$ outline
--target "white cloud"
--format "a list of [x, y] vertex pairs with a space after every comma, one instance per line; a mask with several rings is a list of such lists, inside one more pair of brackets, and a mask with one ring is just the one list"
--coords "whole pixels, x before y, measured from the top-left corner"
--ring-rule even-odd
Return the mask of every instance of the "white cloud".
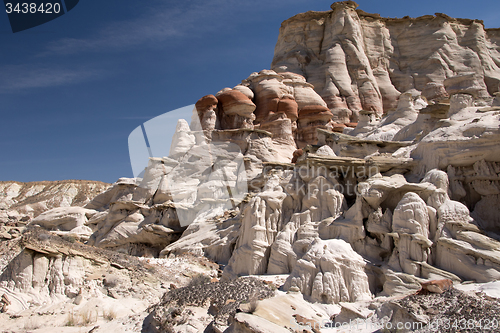
[[112, 22], [98, 32], [95, 36], [81, 39], [73, 38], [60, 39], [49, 44], [47, 50], [43, 55], [61, 55], [85, 52], [119, 51], [131, 47], [150, 42], [160, 42], [172, 37], [181, 37], [198, 30], [200, 22], [205, 28], [210, 28], [210, 16], [222, 12], [227, 0], [214, 0], [210, 1], [195, 1], [183, 2], [167, 5], [163, 2], [155, 2], [158, 6], [146, 9], [144, 14], [133, 20]]
[[257, 0], [250, 2], [243, 2], [239, 0], [189, 0], [177, 2], [157, 0], [145, 2], [141, 2], [141, 6], [146, 7], [136, 19], [113, 22], [104, 27], [93, 36], [82, 38], [67, 38], [58, 40], [49, 44], [46, 52], [42, 55], [58, 55], [73, 54], [83, 52], [96, 52], [123, 51], [124, 49], [148, 43], [160, 43], [170, 38], [197, 35], [204, 35], [208, 32], [214, 32], [215, 36], [217, 32], [226, 29], [227, 21], [236, 22], [239, 14], [253, 13], [257, 17], [264, 11], [288, 4], [307, 1], [305, 0], [295, 0], [279, 1]]
[[114, 119], [125, 120], [147, 120], [151, 119], [155, 117], [154, 115], [150, 116], [125, 116], [117, 117]]
[[0, 68], [2, 75], [0, 78], [0, 93], [8, 93], [21, 90], [33, 88], [40, 88], [58, 86], [78, 83], [93, 79], [98, 77], [102, 77], [105, 73], [104, 71], [92, 70], [81, 68], [72, 69], [55, 67], [55, 65], [37, 67], [33, 65], [13, 65]]

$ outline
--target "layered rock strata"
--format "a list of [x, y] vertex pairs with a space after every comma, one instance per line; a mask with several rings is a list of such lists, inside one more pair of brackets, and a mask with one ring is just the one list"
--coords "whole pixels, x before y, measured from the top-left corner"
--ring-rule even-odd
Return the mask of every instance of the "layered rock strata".
[[26, 183], [10, 181], [0, 181], [0, 223], [7, 224], [15, 224], [20, 222], [25, 224], [42, 213], [55, 207], [84, 206], [97, 195], [106, 190], [110, 184], [94, 181], [70, 180], [64, 181], [52, 181], [32, 182]]
[[496, 29], [485, 29], [480, 20], [455, 19], [441, 13], [414, 18], [407, 17], [399, 19], [385, 18], [356, 9], [358, 5], [353, 0], [333, 3], [331, 11], [302, 13], [282, 22], [271, 68], [284, 70], [303, 75], [313, 85], [316, 92], [323, 98], [334, 115], [340, 122], [357, 121], [361, 110], [372, 111], [379, 116], [397, 108], [399, 94], [415, 89], [429, 100], [441, 100], [457, 90], [465, 90], [479, 99], [487, 99], [499, 90], [500, 74], [499, 34]]

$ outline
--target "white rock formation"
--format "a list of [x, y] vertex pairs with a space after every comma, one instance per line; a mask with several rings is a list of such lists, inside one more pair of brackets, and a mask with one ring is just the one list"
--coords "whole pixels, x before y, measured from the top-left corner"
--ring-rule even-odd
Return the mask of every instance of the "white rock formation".
[[393, 232], [398, 234], [394, 235], [395, 248], [393, 255], [389, 263], [394, 271], [399, 271], [416, 276], [420, 276], [419, 266], [413, 262], [427, 262], [430, 252], [430, 247], [432, 243], [429, 239], [429, 227], [430, 221], [429, 212], [425, 202], [416, 193], [408, 192], [403, 197], [394, 210], [392, 228]]
[[306, 296], [310, 296], [312, 301], [326, 303], [353, 302], [371, 299], [371, 294], [365, 269], [365, 262], [363, 258], [353, 250], [349, 244], [342, 240], [324, 240], [317, 239], [310, 244], [305, 255], [298, 261], [283, 287], [287, 290], [293, 287], [297, 287]]
[[278, 231], [281, 230], [283, 200], [287, 197], [280, 186], [273, 188], [269, 188], [260, 193], [249, 202], [242, 211], [242, 224], [236, 247], [229, 262], [224, 271], [227, 277], [234, 278], [237, 274], [254, 275], [263, 274], [267, 272], [267, 267], [270, 251], [270, 246], [274, 243]]
[[75, 234], [81, 237], [88, 239], [93, 232], [93, 231], [89, 226], [89, 221], [96, 215], [97, 211], [83, 208], [81, 207], [59, 207], [43, 213], [31, 221], [28, 226], [32, 226], [36, 225], [48, 230], [66, 232], [70, 234]]
[[190, 131], [189, 125], [185, 119], [179, 119], [177, 124], [175, 133], [172, 139], [170, 150], [170, 156], [178, 156], [186, 153], [193, 147], [196, 142], [195, 137]]
[[48, 181], [23, 183], [10, 181], [0, 181], [0, 223], [20, 223], [25, 224], [35, 217], [46, 211], [57, 207], [84, 206], [97, 195], [106, 190], [110, 184], [94, 181], [70, 180], [65, 181], [56, 181], [52, 182]]
[[209, 276], [217, 276], [213, 266], [204, 266], [200, 263], [209, 263], [206, 259], [191, 257], [158, 260], [132, 257], [114, 252], [98, 249], [75, 242], [67, 242], [40, 229], [34, 229], [23, 234], [24, 247], [16, 246], [11, 248], [12, 253], [8, 253], [3, 242], [0, 252], [3, 258], [9, 256], [14, 258], [5, 267], [2, 262], [0, 278], [0, 287], [2, 314], [0, 319], [3, 329], [15, 332], [28, 330], [55, 331], [91, 330], [97, 326], [102, 331], [138, 330], [141, 326], [148, 313], [148, 307], [159, 299], [171, 283], [181, 286], [187, 283], [187, 275], [205, 274]]
[[[304, 13], [285, 22], [277, 46], [273, 69], [253, 74], [240, 85], [199, 99], [193, 125], [179, 121], [169, 157], [152, 157], [142, 179], [121, 179], [83, 208], [58, 209], [41, 215], [33, 222], [47, 229], [90, 235], [90, 245], [141, 255], [166, 256], [190, 252], [205, 255], [225, 265], [224, 278], [260, 274], [289, 274], [284, 290], [298, 290], [312, 301], [331, 303], [370, 300], [373, 295], [393, 295], [418, 289], [419, 279], [442, 278], [489, 281], [500, 278], [500, 250], [497, 233], [500, 163], [497, 143], [500, 139], [498, 108], [489, 98], [499, 77], [493, 64], [481, 73], [479, 65], [494, 62], [495, 54], [479, 58], [479, 52], [458, 43], [452, 27], [474, 32], [468, 43], [480, 51], [490, 42], [478, 22], [453, 20], [439, 14], [435, 19], [440, 35], [448, 37], [447, 42], [429, 53], [410, 50], [402, 37], [394, 37], [405, 29], [422, 29], [420, 38], [427, 38], [437, 28], [423, 27], [430, 18], [391, 20], [371, 17], [355, 9], [352, 1], [333, 5], [330, 13]], [[422, 55], [447, 60], [459, 69], [456, 74], [443, 70], [443, 62], [430, 67], [420, 64]], [[417, 70], [411, 75], [389, 66], [406, 56]], [[334, 122], [358, 122], [357, 127], [343, 134], [330, 132]], [[309, 143], [318, 143], [320, 147], [304, 147], [296, 165], [288, 164], [295, 149]], [[33, 272], [26, 268], [13, 285], [24, 286]], [[235, 321], [244, 326], [257, 319], [241, 314]], [[306, 23], [310, 36], [307, 46], [297, 52], [296, 47], [306, 43], [302, 31]], [[296, 46], [287, 41], [290, 34], [298, 36]], [[382, 56], [375, 44], [382, 45], [387, 52]], [[467, 64], [457, 65], [466, 57], [473, 59]], [[438, 46], [432, 36], [429, 49]], [[401, 44], [397, 53], [393, 45], [397, 42]], [[323, 38], [321, 49], [316, 43]]]
[[[275, 147], [274, 136], [255, 129], [235, 130], [213, 130], [208, 137], [205, 132], [178, 131], [196, 140], [191, 149], [175, 156], [151, 159], [142, 181], [122, 179], [86, 206], [99, 212], [86, 222], [94, 232], [89, 242], [94, 245], [137, 254], [167, 255], [188, 252], [203, 254], [226, 265], [224, 272], [225, 279], [250, 274], [292, 274], [285, 288], [296, 287], [313, 300], [328, 303], [369, 298], [373, 294], [392, 295], [418, 289], [418, 279], [443, 278], [490, 281], [500, 276], [497, 241], [481, 233], [481, 228], [495, 238], [495, 208], [479, 209], [498, 196], [495, 180], [499, 172], [495, 156], [486, 156], [485, 149], [497, 134], [499, 120], [495, 118], [495, 108], [475, 107], [465, 98], [452, 98], [450, 111], [442, 112], [444, 104], [426, 107], [419, 93], [403, 94], [399, 109], [372, 123], [370, 132], [360, 132], [357, 137], [321, 132], [322, 148], [306, 148], [296, 165], [275, 163], [268, 147]], [[478, 145], [473, 155], [455, 164], [447, 153], [460, 150], [452, 139]], [[349, 247], [349, 255], [357, 263], [349, 266], [331, 250], [339, 242]], [[476, 124], [484, 126], [492, 133], [483, 137], [467, 137], [465, 132]], [[429, 110], [428, 125], [424, 131], [416, 132], [423, 110]], [[441, 155], [421, 148], [438, 142], [446, 151]], [[415, 140], [413, 144], [389, 141], [398, 137]], [[456, 137], [444, 139], [444, 129]], [[278, 74], [266, 73], [279, 83]], [[356, 151], [342, 148], [359, 145]], [[466, 206], [478, 207], [472, 214]], [[483, 119], [491, 120], [491, 124], [483, 125]], [[256, 192], [244, 198], [249, 190]]]
[[357, 123], [359, 110], [369, 110], [381, 115], [396, 108], [398, 95], [411, 89], [417, 89], [428, 99], [440, 100], [459, 90], [463, 90], [481, 99], [498, 92], [500, 79], [498, 37], [494, 30], [485, 29], [481, 22], [476, 20], [454, 19], [443, 14], [429, 15], [417, 18], [387, 19], [375, 14], [369, 14], [357, 9], [357, 5], [353, 0], [333, 3], [329, 12], [309, 12], [296, 15], [282, 23], [271, 69], [284, 68], [288, 71], [304, 75], [326, 102], [334, 115], [350, 113], [349, 119]]
[[419, 114], [419, 110], [423, 109], [427, 104], [425, 100], [421, 98], [420, 94], [415, 94], [411, 92], [407, 92], [400, 95], [396, 109], [388, 111], [386, 116], [382, 120], [375, 123], [373, 120], [367, 119], [361, 115], [357, 127], [347, 133], [350, 135], [355, 136], [369, 140], [392, 141], [395, 138], [401, 137], [403, 132], [406, 139], [410, 134], [407, 129], [403, 130], [407, 126], [414, 123], [417, 119]]

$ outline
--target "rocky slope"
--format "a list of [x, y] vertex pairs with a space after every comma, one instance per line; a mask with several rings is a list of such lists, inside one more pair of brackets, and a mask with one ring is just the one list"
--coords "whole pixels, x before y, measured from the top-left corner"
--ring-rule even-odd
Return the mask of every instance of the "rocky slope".
[[22, 227], [34, 218], [46, 211], [59, 207], [82, 206], [86, 204], [97, 195], [106, 190], [110, 184], [96, 181], [70, 180], [52, 181], [32, 182], [26, 183], [11, 181], [0, 181], [0, 226], [2, 232], [0, 236], [5, 239], [9, 239], [18, 234]]
[[[122, 178], [82, 207], [61, 207], [42, 213], [30, 222], [22, 243], [8, 243], [16, 257], [7, 256], [0, 283], [7, 298], [4, 308], [9, 314], [32, 313], [41, 304], [75, 303], [81, 293], [93, 294], [96, 288], [113, 299], [117, 295], [102, 277], [102, 270], [118, 268], [127, 283], [122, 292], [134, 290], [136, 300], [146, 293], [157, 304], [141, 311], [132, 322], [144, 332], [290, 332], [320, 332], [327, 326], [359, 319], [374, 325], [392, 323], [430, 324], [430, 319], [483, 319], [498, 308], [496, 280], [500, 279], [499, 197], [500, 193], [500, 116], [498, 31], [484, 29], [479, 21], [453, 19], [441, 14], [421, 18], [386, 19], [357, 10], [354, 2], [333, 3], [331, 11], [302, 13], [282, 23], [272, 69], [254, 73], [237, 85], [203, 97], [196, 103], [190, 124], [184, 119], [179, 120], [168, 157], [151, 157], [142, 179]], [[133, 271], [164, 270], [159, 265], [149, 266], [129, 255], [161, 258], [148, 260], [155, 263], [173, 262], [188, 255], [194, 262], [204, 262], [206, 279], [200, 277], [178, 291], [174, 285], [159, 301], [159, 292], [142, 286]], [[121, 262], [101, 263], [102, 255], [127, 259], [137, 267], [124, 270]], [[459, 310], [468, 302], [489, 307], [484, 315]], [[466, 289], [474, 281], [491, 295], [457, 292], [454, 288]], [[50, 246], [42, 240], [60, 235], [65, 246]], [[110, 329], [111, 325], [94, 329], [94, 333]], [[448, 299], [448, 307], [433, 308]], [[195, 264], [184, 269], [200, 271]], [[420, 326], [422, 332], [433, 328]]]
[[191, 256], [181, 256], [171, 259], [139, 258], [84, 245], [70, 238], [64, 239], [37, 228], [24, 233], [22, 237], [0, 243], [1, 268], [0, 283], [0, 320], [3, 332], [86, 332], [91, 331], [110, 332], [141, 331], [145, 319], [149, 313], [148, 308], [159, 301], [167, 289], [185, 285], [194, 276], [201, 274], [205, 276], [217, 277], [217, 266], [205, 259]]
[[14, 222], [22, 220], [27, 221], [39, 215], [43, 212], [56, 207], [82, 206], [86, 204], [97, 195], [107, 189], [110, 184], [96, 181], [70, 180], [62, 181], [48, 181], [24, 183], [12, 181], [0, 181], [0, 189], [1, 193], [0, 200], [0, 223]]

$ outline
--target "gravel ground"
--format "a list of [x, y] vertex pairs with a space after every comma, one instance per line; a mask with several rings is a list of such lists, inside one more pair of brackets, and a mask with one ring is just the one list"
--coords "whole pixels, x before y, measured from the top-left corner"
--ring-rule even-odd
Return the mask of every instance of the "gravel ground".
[[456, 289], [452, 289], [441, 294], [412, 295], [396, 302], [406, 310], [410, 315], [418, 317], [429, 317], [428, 325], [422, 329], [414, 331], [423, 333], [432, 332], [500, 332], [500, 300], [490, 297], [481, 292], [464, 292]]

